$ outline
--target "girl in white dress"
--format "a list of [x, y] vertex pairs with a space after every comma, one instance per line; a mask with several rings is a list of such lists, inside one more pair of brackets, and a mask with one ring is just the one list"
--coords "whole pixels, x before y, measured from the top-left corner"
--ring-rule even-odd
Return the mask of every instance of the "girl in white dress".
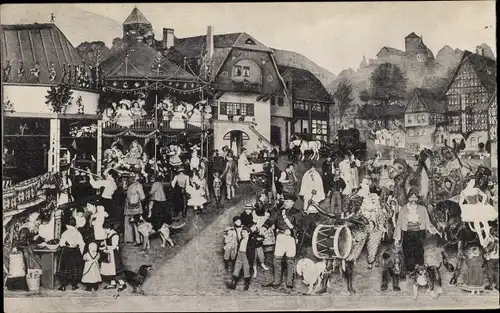
[[120, 101], [120, 106], [117, 111], [116, 113], [115, 120], [118, 125], [126, 128], [130, 127], [134, 124], [134, 120], [132, 116], [131, 112], [127, 106], [128, 101], [127, 100], [124, 100]]
[[188, 206], [193, 206], [193, 208], [196, 213], [203, 209], [203, 205], [207, 202], [205, 196], [205, 191], [203, 187], [202, 183], [198, 176], [197, 169], [193, 173], [193, 178], [190, 180], [191, 184], [187, 186], [186, 191], [190, 194], [190, 198], [188, 201]]
[[100, 255], [98, 251], [98, 247], [96, 243], [93, 242], [88, 245], [88, 252], [84, 254], [83, 259], [85, 263], [84, 266], [82, 278], [82, 283], [86, 284], [86, 291], [90, 291], [95, 290], [96, 292], [98, 288], [98, 284], [102, 281], [99, 264], [99, 257]]
[[250, 181], [250, 177], [249, 162], [246, 155], [246, 148], [244, 147], [241, 149], [242, 151], [239, 157], [238, 164], [238, 169], [239, 181], [241, 182], [245, 182]]

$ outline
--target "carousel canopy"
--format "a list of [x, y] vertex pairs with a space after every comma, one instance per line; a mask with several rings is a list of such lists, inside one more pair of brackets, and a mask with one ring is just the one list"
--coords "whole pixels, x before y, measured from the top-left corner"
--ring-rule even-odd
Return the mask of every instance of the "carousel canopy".
[[103, 70], [105, 78], [109, 81], [111, 79], [144, 79], [159, 80], [196, 81], [197, 77], [183, 69], [182, 66], [176, 65], [151, 47], [144, 43], [138, 43], [132, 46], [128, 46], [124, 49], [110, 57], [101, 64], [101, 69]]
[[[38, 62], [39, 68], [39, 84], [57, 84], [61, 82], [63, 65], [82, 65], [82, 60], [74, 47], [61, 31], [55, 24], [38, 24], [9, 25], [1, 25], [0, 33], [2, 66], [5, 72], [10, 62], [10, 77], [4, 77], [4, 81], [17, 83], [37, 83], [33, 70]], [[55, 80], [50, 80], [50, 74], [52, 65], [54, 66], [55, 74]], [[21, 67], [24, 67], [25, 74], [25, 78], [20, 78], [18, 74]]]

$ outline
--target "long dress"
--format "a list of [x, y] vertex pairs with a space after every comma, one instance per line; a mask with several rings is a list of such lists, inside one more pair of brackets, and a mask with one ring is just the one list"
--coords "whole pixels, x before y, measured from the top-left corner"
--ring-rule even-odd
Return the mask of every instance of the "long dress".
[[106, 237], [106, 248], [108, 252], [108, 257], [107, 262], [102, 262], [101, 267], [101, 275], [106, 276], [112, 279], [123, 274], [124, 268], [121, 255], [119, 251], [119, 236], [115, 231], [110, 231]]
[[236, 167], [235, 162], [232, 158], [231, 160], [227, 160], [226, 167], [224, 171], [226, 185], [231, 186], [235, 184], [235, 175]]
[[128, 128], [134, 124], [134, 120], [131, 113], [128, 109], [122, 107], [118, 109], [116, 115], [115, 120], [118, 125], [124, 127]]
[[180, 158], [180, 151], [181, 153], [180, 147], [176, 146], [170, 151], [169, 163], [172, 167], [176, 167], [182, 165], [182, 161]]
[[249, 163], [246, 155], [243, 151], [240, 155], [238, 162], [238, 168], [239, 180], [243, 182], [249, 181], [250, 180], [250, 176]]

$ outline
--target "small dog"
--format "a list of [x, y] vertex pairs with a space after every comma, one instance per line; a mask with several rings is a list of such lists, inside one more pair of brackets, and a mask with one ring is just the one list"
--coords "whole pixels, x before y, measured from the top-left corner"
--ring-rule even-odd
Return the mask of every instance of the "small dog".
[[177, 229], [182, 227], [185, 225], [184, 223], [174, 228], [165, 223], [162, 226], [158, 231], [155, 231], [151, 223], [146, 221], [142, 218], [138, 221], [137, 228], [140, 235], [143, 243], [142, 250], [145, 251], [150, 249], [150, 236], [159, 233], [162, 241], [161, 247], [165, 247], [167, 242], [173, 247], [176, 246], [170, 236], [170, 228]]
[[318, 286], [322, 279], [322, 275], [326, 268], [326, 264], [324, 260], [317, 263], [307, 258], [303, 258], [298, 261], [296, 267], [296, 272], [298, 275], [303, 277], [303, 283], [308, 285], [308, 290], [307, 294], [312, 294], [316, 286]]
[[429, 266], [426, 264], [422, 265], [416, 265], [415, 271], [409, 276], [413, 278], [413, 294], [412, 299], [416, 300], [418, 296], [418, 291], [419, 287], [427, 287], [430, 294], [433, 299], [438, 299], [440, 294], [442, 294], [442, 285], [441, 276], [439, 270], [441, 266], [440, 264], [439, 267], [433, 266]]
[[133, 292], [135, 293], [138, 288], [141, 293], [144, 293], [142, 289], [143, 284], [149, 272], [152, 268], [152, 265], [141, 265], [137, 273], [127, 270], [124, 271], [124, 278], [125, 282], [130, 284], [133, 288]]

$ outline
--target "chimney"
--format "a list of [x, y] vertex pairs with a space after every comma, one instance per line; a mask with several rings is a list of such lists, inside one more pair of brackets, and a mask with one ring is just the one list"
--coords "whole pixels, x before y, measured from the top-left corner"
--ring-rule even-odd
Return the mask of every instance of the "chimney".
[[483, 53], [484, 51], [482, 47], [481, 46], [477, 46], [476, 49], [476, 54], [482, 56], [485, 54]]
[[174, 29], [168, 28], [163, 28], [163, 40], [162, 44], [163, 48], [169, 49], [170, 47], [174, 46], [175, 42], [175, 40]]
[[212, 26], [208, 26], [207, 29], [206, 42], [206, 46], [207, 56], [210, 58], [212, 58], [214, 51], [214, 44], [213, 31]]

